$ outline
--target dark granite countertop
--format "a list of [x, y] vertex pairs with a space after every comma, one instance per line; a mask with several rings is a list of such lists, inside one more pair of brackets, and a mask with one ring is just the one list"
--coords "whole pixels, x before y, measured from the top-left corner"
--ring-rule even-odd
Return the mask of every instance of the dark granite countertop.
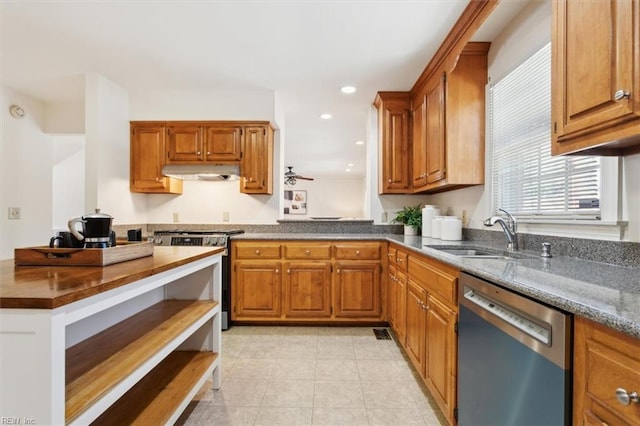
[[477, 276], [571, 313], [585, 317], [640, 339], [640, 268], [622, 267], [561, 256], [545, 259], [539, 257], [539, 253], [523, 252], [521, 258], [513, 259], [496, 259], [464, 258], [449, 254], [425, 245], [468, 245], [498, 249], [505, 248], [480, 244], [476, 242], [454, 241], [390, 234], [272, 233], [248, 233], [232, 237], [235, 240], [383, 240], [393, 242], [419, 254], [426, 255]]

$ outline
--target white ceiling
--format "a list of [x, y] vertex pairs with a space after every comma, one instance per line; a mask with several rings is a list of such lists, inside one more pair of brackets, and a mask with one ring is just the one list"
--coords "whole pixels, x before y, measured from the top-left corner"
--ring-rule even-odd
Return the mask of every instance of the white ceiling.
[[[2, 84], [44, 101], [57, 102], [80, 100], [84, 95], [84, 73], [89, 71], [101, 74], [128, 90], [164, 89], [185, 90], [275, 90], [284, 110], [286, 135], [285, 162], [302, 175], [344, 175], [347, 163], [354, 163], [352, 174], [365, 174], [365, 148], [356, 146], [354, 141], [366, 139], [368, 114], [376, 92], [380, 90], [409, 90], [467, 4], [467, 0], [333, 0], [181, 1], [175, 0], [153, 1], [13, 1], [1, 0]], [[338, 90], [346, 83], [358, 87], [354, 95], [344, 95]], [[329, 111], [334, 119], [322, 121], [318, 115]]]

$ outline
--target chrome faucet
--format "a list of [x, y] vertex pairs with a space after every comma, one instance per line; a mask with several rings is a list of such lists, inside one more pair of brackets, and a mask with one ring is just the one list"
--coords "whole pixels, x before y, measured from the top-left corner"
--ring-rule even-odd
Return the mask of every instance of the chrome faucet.
[[518, 251], [517, 226], [517, 221], [510, 213], [503, 209], [497, 209], [503, 212], [507, 215], [507, 222], [502, 217], [498, 216], [492, 216], [484, 221], [484, 226], [492, 226], [496, 223], [499, 223], [503, 229], [503, 230], [508, 241], [507, 247], [507, 251]]

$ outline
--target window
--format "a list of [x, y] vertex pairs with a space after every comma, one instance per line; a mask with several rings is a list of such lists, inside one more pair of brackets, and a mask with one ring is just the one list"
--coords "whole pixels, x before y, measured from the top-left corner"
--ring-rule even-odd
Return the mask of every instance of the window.
[[595, 219], [600, 217], [600, 203], [601, 161], [599, 157], [583, 156], [551, 157], [551, 47], [549, 43], [489, 89], [490, 138], [492, 142], [493, 198], [493, 209], [502, 208], [521, 218], [551, 219], [566, 218]]

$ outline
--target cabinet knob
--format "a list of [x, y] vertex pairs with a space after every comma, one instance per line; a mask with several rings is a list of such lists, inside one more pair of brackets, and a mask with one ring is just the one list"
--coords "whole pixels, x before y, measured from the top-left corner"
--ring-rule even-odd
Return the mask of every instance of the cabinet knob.
[[614, 99], [617, 101], [624, 99], [629, 99], [630, 97], [630, 92], [621, 89], [621, 90], [616, 91], [614, 95]]
[[392, 180], [390, 179], [388, 179], [388, 183], [392, 183]]
[[629, 393], [623, 388], [616, 388], [616, 398], [621, 405], [628, 406], [632, 402], [636, 403], [640, 403], [640, 397], [637, 392], [634, 391]]
[[356, 252], [355, 252], [358, 257], [360, 254], [360, 250], [356, 250]]
[[312, 254], [311, 253], [310, 250], [305, 250], [305, 254], [308, 255]]
[[397, 258], [397, 263], [402, 263], [403, 259], [401, 258]]
[[339, 269], [337, 269], [337, 274], [340, 274], [341, 270]]
[[197, 155], [200, 155], [202, 153], [199, 151], [198, 150]]
[[260, 250], [258, 249], [256, 249], [255, 252], [256, 255], [260, 255]]
[[275, 269], [275, 274], [279, 274], [279, 269]]
[[207, 151], [207, 155], [210, 155], [212, 153], [209, 151]]
[[288, 270], [287, 268], [287, 273], [290, 274], [291, 273], [289, 268]]

